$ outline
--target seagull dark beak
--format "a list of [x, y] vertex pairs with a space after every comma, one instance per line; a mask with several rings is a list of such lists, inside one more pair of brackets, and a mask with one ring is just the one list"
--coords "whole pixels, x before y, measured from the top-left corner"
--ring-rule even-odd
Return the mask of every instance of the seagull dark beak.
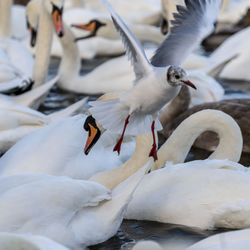
[[53, 21], [56, 34], [60, 37], [62, 37], [64, 34], [63, 22], [62, 17], [63, 10], [62, 8], [60, 9], [53, 5], [52, 17]]
[[85, 119], [84, 128], [87, 132], [88, 130], [88, 137], [84, 148], [84, 152], [87, 156], [88, 154], [93, 146], [94, 146], [100, 137], [101, 136], [101, 132], [97, 126], [95, 120], [92, 116], [88, 116], [86, 120]]
[[187, 81], [182, 80], [182, 82], [190, 87], [195, 88], [193, 89], [197, 89], [195, 85], [190, 81], [189, 80]]

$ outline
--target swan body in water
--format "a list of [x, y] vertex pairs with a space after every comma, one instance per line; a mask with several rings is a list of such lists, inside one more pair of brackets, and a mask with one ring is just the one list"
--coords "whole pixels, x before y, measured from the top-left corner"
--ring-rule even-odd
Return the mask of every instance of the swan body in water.
[[[151, 220], [168, 223], [179, 224], [202, 229], [212, 229], [216, 227], [236, 228], [247, 227], [248, 221], [245, 214], [244, 205], [248, 204], [250, 184], [249, 183], [250, 173], [246, 167], [236, 163], [240, 158], [242, 147], [242, 136], [239, 128], [231, 117], [219, 111], [209, 110], [203, 110], [192, 115], [188, 118], [178, 127], [167, 141], [158, 151], [159, 161], [156, 162], [157, 168], [164, 166], [163, 168], [156, 170], [147, 175], [136, 192], [128, 207], [126, 218], [130, 219]], [[186, 163], [182, 163], [195, 139], [203, 130], [211, 130], [218, 133], [220, 140], [219, 144], [215, 152], [206, 160], [193, 161]], [[210, 119], [218, 121], [210, 127]], [[238, 214], [233, 212], [233, 208], [238, 206]], [[219, 121], [219, 116], [223, 117], [224, 122]], [[188, 133], [181, 129], [185, 127]], [[241, 223], [242, 218], [244, 218], [245, 223]], [[229, 139], [232, 144], [229, 146]], [[196, 125], [192, 122], [196, 120]], [[177, 135], [180, 139], [175, 139]]]
[[14, 175], [0, 179], [0, 208], [1, 212], [0, 227], [1, 231], [16, 233], [30, 233], [45, 236], [60, 243], [73, 250], [86, 249], [87, 246], [101, 243], [114, 235], [120, 226], [128, 203], [134, 191], [142, 179], [146, 171], [148, 171], [148, 164], [128, 178], [124, 178], [112, 191], [101, 185], [95, 182], [89, 181], [71, 179], [67, 177], [63, 177], [46, 175]]

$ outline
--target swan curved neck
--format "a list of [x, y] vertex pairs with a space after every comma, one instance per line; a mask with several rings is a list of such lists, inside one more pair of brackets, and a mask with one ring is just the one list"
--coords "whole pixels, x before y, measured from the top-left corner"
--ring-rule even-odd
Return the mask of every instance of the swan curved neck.
[[194, 114], [182, 122], [176, 129], [169, 138], [162, 146], [158, 151], [158, 156], [159, 160], [155, 163], [157, 168], [162, 167], [166, 161], [170, 161], [175, 164], [184, 162], [187, 155], [196, 138], [202, 133], [206, 131], [212, 131], [218, 134], [219, 138], [219, 143], [215, 151], [210, 155], [209, 159], [226, 159], [237, 162], [239, 161], [241, 155], [243, 142], [242, 137], [241, 131], [237, 123], [233, 119], [232, 117], [220, 111], [214, 110], [204, 110]]
[[89, 180], [98, 182], [111, 190], [113, 189], [124, 180], [126, 179], [133, 174], [140, 168], [144, 166], [149, 159], [149, 157], [148, 156], [153, 143], [152, 136], [151, 134], [147, 134], [145, 135], [137, 135], [136, 140], [136, 147], [134, 152], [131, 158], [126, 162], [117, 168], [99, 173], [91, 177]]
[[13, 0], [1, 0], [0, 3], [0, 39], [6, 38], [11, 36], [11, 9], [13, 2]]
[[67, 82], [71, 84], [74, 78], [79, 76], [79, 73], [81, 65], [81, 60], [79, 50], [77, 45], [74, 40], [75, 38], [73, 34], [69, 28], [65, 23], [64, 26], [64, 36], [59, 40], [61, 44], [63, 50], [63, 54], [59, 69], [59, 73], [60, 79], [59, 77], [59, 82]]
[[52, 42], [53, 26], [50, 14], [48, 12], [45, 7], [44, 1], [42, 1], [41, 4], [41, 8], [39, 21], [38, 30], [37, 44], [35, 56], [35, 62], [33, 72], [33, 79], [35, 82], [34, 87], [36, 87], [46, 82], [47, 75], [48, 71], [48, 67], [50, 60], [50, 55]]

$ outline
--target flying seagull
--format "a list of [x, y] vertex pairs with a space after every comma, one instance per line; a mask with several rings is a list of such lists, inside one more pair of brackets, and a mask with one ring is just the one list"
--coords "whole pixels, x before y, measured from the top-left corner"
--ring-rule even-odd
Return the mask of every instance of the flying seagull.
[[153, 138], [153, 144], [149, 155], [157, 161], [157, 149], [155, 137], [155, 130], [161, 130], [162, 128], [158, 118], [158, 113], [165, 104], [172, 100], [178, 93], [182, 85], [186, 85], [196, 89], [195, 85], [188, 80], [187, 73], [179, 66], [193, 49], [193, 48], [199, 44], [204, 36], [210, 32], [213, 27], [220, 5], [220, 0], [185, 0], [186, 7], [181, 6], [177, 6], [178, 13], [174, 15], [175, 20], [172, 21], [173, 26], [169, 34], [166, 38], [153, 57], [150, 64], [145, 54], [144, 50], [123, 21], [106, 0], [102, 0], [109, 10], [115, 27], [121, 37], [130, 60], [133, 66], [136, 78], [134, 82], [134, 87], [116, 99], [111, 100], [90, 102], [91, 107], [90, 111], [92, 115], [104, 128], [116, 133], [123, 133], [115, 146], [113, 150], [120, 153], [121, 146], [125, 132], [130, 135], [143, 134], [152, 132]]

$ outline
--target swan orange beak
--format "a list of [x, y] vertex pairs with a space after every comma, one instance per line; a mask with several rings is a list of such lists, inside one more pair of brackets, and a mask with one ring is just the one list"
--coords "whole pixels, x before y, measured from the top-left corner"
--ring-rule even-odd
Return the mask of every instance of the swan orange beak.
[[91, 21], [93, 22], [89, 22], [88, 24], [73, 24], [70, 26], [75, 28], [84, 30], [89, 31], [92, 33], [94, 33], [96, 28], [96, 23], [95, 21]]
[[90, 31], [90, 34], [86, 36], [77, 38], [76, 37], [75, 42], [79, 40], [81, 40], [89, 38], [96, 36], [96, 34], [99, 28], [106, 25], [106, 24], [101, 22], [98, 20], [91, 20], [89, 23], [85, 24], [72, 24], [71, 27], [72, 27], [83, 30], [88, 31]]
[[60, 9], [54, 5], [53, 6], [52, 17], [55, 30], [56, 34], [60, 37], [62, 37], [64, 34], [63, 22], [62, 18], [63, 8]]
[[88, 137], [84, 148], [84, 152], [87, 156], [88, 154], [93, 146], [94, 146], [100, 137], [101, 136], [101, 132], [97, 126], [95, 120], [92, 116], [88, 116], [86, 120], [85, 119], [84, 128], [87, 132], [88, 130]]
[[195, 85], [190, 81], [189, 80], [187, 81], [182, 80], [183, 83], [195, 89], [197, 89]]

